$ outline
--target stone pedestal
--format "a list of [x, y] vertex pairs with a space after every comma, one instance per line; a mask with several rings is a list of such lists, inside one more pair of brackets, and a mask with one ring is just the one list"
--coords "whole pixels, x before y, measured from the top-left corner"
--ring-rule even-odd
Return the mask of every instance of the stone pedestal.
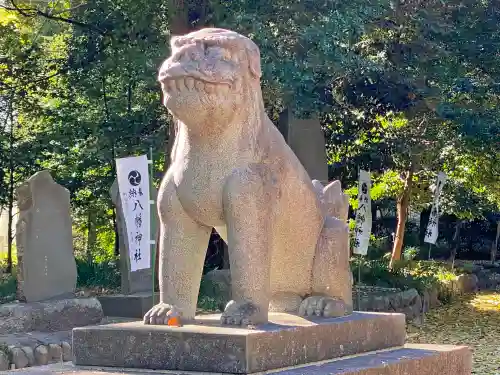
[[355, 313], [347, 317], [306, 319], [291, 314], [271, 314], [270, 323], [251, 329], [221, 327], [219, 323], [219, 315], [199, 316], [196, 323], [177, 328], [165, 326], [150, 326], [137, 322], [78, 328], [73, 330], [73, 345], [74, 361], [76, 365], [212, 372], [244, 374], [264, 371], [384, 349], [403, 346], [406, 337], [404, 314], [374, 313]]
[[[406, 345], [402, 348], [374, 353], [368, 353], [344, 359], [326, 361], [319, 363], [290, 367], [286, 369], [262, 372], [261, 374], [288, 375], [304, 375], [308, 374], [315, 375], [470, 375], [472, 358], [470, 349], [463, 346], [433, 345]], [[69, 373], [73, 375], [121, 375], [125, 374], [132, 375], [144, 375], [144, 370], [108, 368], [89, 369], [74, 365], [70, 363], [65, 363], [14, 371], [19, 375], [65, 375]], [[183, 370], [176, 372], [168, 372], [172, 375], [187, 375]]]
[[[153, 305], [153, 300], [151, 292], [141, 292], [137, 293], [124, 295], [109, 295], [97, 297], [101, 304], [105, 316], [133, 318], [142, 318], [145, 314]], [[155, 293], [155, 300], [157, 304], [159, 300], [159, 293]]]
[[146, 326], [139, 322], [121, 323], [73, 329], [73, 363], [69, 363], [22, 369], [14, 373], [21, 375], [95, 375], [143, 374], [145, 370], [168, 370], [171, 375], [189, 374], [189, 370], [208, 374], [212, 373], [247, 374], [251, 373], [289, 375], [471, 375], [472, 353], [468, 347], [443, 345], [404, 345], [405, 333], [404, 315], [395, 313], [356, 313], [348, 317], [327, 319], [321, 318], [307, 319], [287, 314], [272, 314], [270, 323], [250, 329], [222, 327], [218, 324], [218, 315], [198, 316], [195, 323], [181, 327]]

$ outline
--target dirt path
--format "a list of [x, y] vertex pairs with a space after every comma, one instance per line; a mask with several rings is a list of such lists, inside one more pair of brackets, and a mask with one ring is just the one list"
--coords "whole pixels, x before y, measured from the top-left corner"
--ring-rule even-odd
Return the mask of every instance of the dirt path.
[[462, 298], [450, 304], [434, 310], [426, 315], [424, 323], [420, 328], [409, 324], [407, 331], [408, 335], [408, 342], [415, 343], [427, 343], [468, 345], [473, 349], [474, 357], [473, 374], [480, 375], [500, 375], [500, 292], [488, 292]]

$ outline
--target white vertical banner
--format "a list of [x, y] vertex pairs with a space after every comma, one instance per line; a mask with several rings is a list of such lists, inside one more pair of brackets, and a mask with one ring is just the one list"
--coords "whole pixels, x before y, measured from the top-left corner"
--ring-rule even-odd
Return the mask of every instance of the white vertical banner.
[[438, 237], [439, 230], [438, 232], [439, 216], [439, 204], [440, 196], [446, 181], [447, 177], [445, 173], [439, 172], [437, 177], [434, 194], [433, 202], [428, 224], [425, 234], [424, 242], [432, 244], [435, 244]]
[[125, 223], [128, 236], [130, 265], [131, 272], [152, 267], [150, 257], [151, 257], [150, 244], [151, 240], [150, 225], [150, 183], [148, 169], [148, 160], [146, 154], [141, 156], [116, 159], [117, 177], [118, 185]]
[[353, 250], [354, 254], [365, 255], [367, 254], [370, 239], [372, 223], [371, 200], [370, 196], [371, 184], [371, 175], [369, 171], [360, 170], [359, 174], [358, 193], [358, 207], [356, 213], [355, 230], [354, 228], [355, 238], [354, 248]]

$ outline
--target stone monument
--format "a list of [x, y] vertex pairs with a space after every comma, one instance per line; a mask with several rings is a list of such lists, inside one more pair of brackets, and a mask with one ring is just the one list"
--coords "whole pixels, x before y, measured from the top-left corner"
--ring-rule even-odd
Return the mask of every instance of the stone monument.
[[[99, 297], [105, 315], [122, 317], [141, 318], [152, 307], [153, 303], [152, 289], [153, 287], [153, 268], [137, 270], [132, 272], [130, 265], [129, 240], [125, 226], [125, 222], [116, 178], [110, 189], [110, 193], [112, 201], [116, 208], [116, 217], [119, 240], [120, 252], [121, 294], [117, 295], [108, 295]], [[155, 188], [151, 186], [150, 198], [156, 202], [157, 193]], [[156, 233], [156, 217], [150, 221], [152, 234]], [[151, 215], [156, 215], [156, 210], [152, 210]], [[156, 299], [157, 301], [159, 297], [158, 294]]]
[[19, 216], [16, 227], [16, 239], [18, 263], [18, 299], [28, 302], [36, 302], [61, 297], [72, 296], [76, 288], [77, 274], [72, 241], [72, 223], [70, 213], [70, 198], [68, 190], [55, 182], [48, 171], [41, 171], [31, 177], [17, 189]]
[[300, 119], [295, 117], [290, 109], [287, 109], [280, 114], [278, 126], [287, 143], [297, 156], [311, 178], [324, 182], [328, 181], [328, 169], [326, 148], [324, 135], [318, 118], [312, 118]]
[[[403, 314], [352, 312], [352, 280], [349, 268], [346, 216], [347, 202], [338, 182], [323, 187], [318, 181], [312, 182], [305, 170], [282, 136], [265, 114], [260, 85], [260, 50], [251, 40], [231, 31], [219, 29], [203, 29], [172, 40], [172, 55], [161, 67], [159, 75], [166, 106], [176, 119], [177, 129], [171, 164], [159, 189], [158, 208], [160, 219], [160, 303], [145, 314], [143, 321], [73, 329], [74, 364], [79, 365], [164, 370], [243, 374], [282, 369], [279, 374], [341, 374], [345, 375], [404, 374], [468, 375], [471, 371], [471, 353], [467, 347], [435, 346], [405, 346], [405, 319]], [[222, 314], [194, 317], [206, 246], [212, 227], [228, 242], [233, 296]], [[172, 315], [180, 316], [181, 326], [169, 324]]]
[[39, 171], [16, 189], [19, 211], [19, 216], [16, 226], [16, 238], [18, 265], [17, 275], [18, 281], [17, 298], [24, 303], [9, 303], [0, 306], [0, 334], [33, 331], [50, 332], [60, 330], [68, 330], [78, 326], [99, 323], [103, 317], [101, 305], [96, 298], [76, 298], [75, 293], [77, 278], [77, 270], [73, 249], [72, 222], [70, 214], [70, 195], [68, 190], [54, 181], [48, 171]]

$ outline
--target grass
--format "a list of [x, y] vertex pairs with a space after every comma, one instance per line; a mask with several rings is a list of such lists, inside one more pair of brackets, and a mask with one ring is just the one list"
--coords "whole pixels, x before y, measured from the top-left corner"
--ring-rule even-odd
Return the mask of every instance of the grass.
[[445, 305], [426, 314], [424, 324], [419, 327], [408, 324], [408, 342], [415, 343], [467, 345], [473, 350], [473, 374], [480, 375], [497, 375], [500, 371], [500, 292], [484, 292], [471, 296], [464, 296], [455, 300], [450, 305]]
[[[367, 285], [405, 290], [414, 288], [421, 293], [433, 286], [443, 287], [447, 281], [454, 279], [462, 271], [458, 269], [452, 271], [448, 265], [433, 261], [423, 261], [403, 260], [397, 262], [392, 270], [389, 269], [389, 259], [371, 260], [367, 260], [363, 258], [355, 258], [351, 260], [351, 267], [353, 274], [354, 280], [356, 284]], [[361, 282], [357, 279], [361, 275]]]

